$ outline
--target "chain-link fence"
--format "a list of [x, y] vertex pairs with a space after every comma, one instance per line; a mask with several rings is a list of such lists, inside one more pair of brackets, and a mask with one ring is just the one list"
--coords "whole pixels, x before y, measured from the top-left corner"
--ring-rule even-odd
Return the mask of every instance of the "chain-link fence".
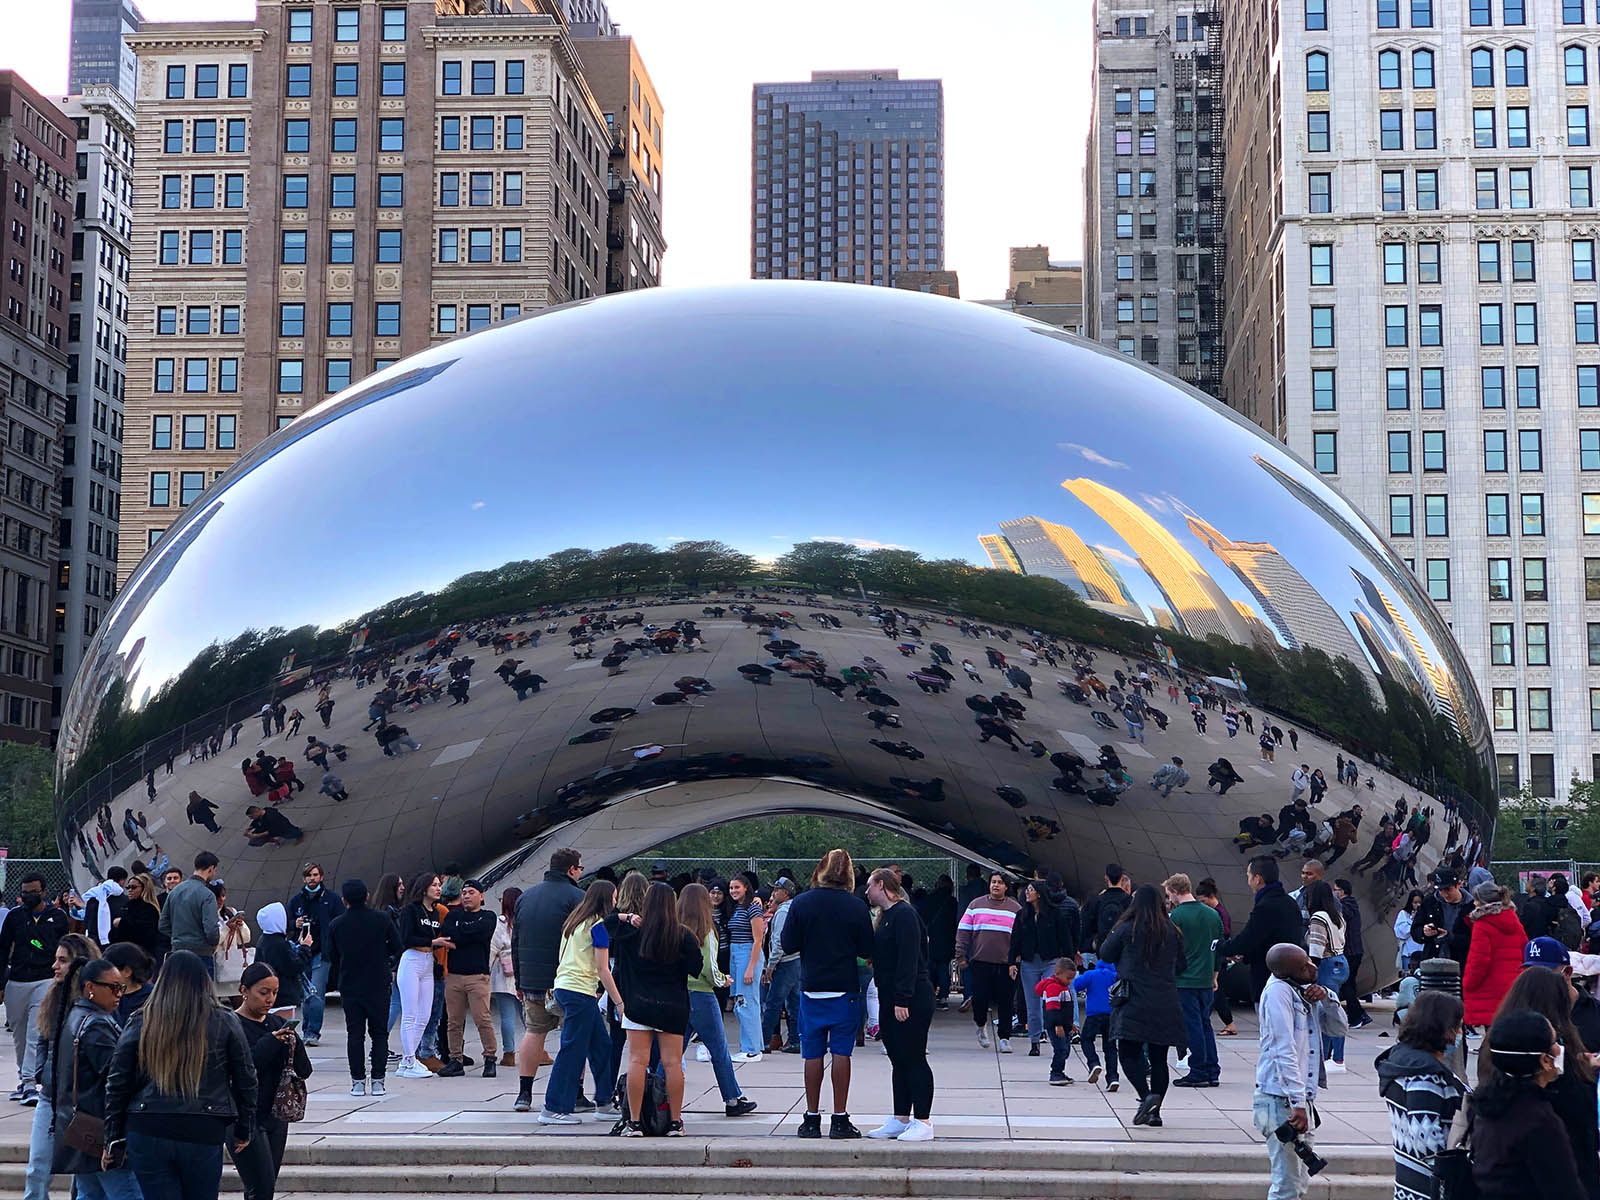
[[[744, 871], [751, 871], [765, 885], [782, 876], [788, 876], [805, 887], [819, 858], [722, 857], [718, 858], [664, 857], [647, 855], [616, 864], [615, 869], [619, 878], [631, 869], [648, 875], [656, 865], [664, 868], [669, 879], [682, 874], [693, 874], [704, 868], [711, 868], [723, 879]], [[961, 861], [951, 857], [854, 859], [856, 864], [868, 870], [893, 863], [912, 876], [917, 886], [929, 886], [941, 874], [949, 875], [953, 881], [959, 882], [958, 867]]]
[[0, 897], [9, 902], [13, 900], [25, 878], [36, 873], [43, 876], [46, 896], [54, 897], [74, 885], [64, 861], [57, 859], [26, 859], [5, 857], [0, 859]]
[[1538, 860], [1504, 860], [1490, 862], [1489, 867], [1497, 882], [1519, 893], [1528, 891], [1528, 877], [1535, 875], [1547, 877], [1553, 873], [1565, 874], [1571, 882], [1580, 878], [1583, 870], [1600, 870], [1600, 868], [1590, 864], [1578, 864], [1571, 860], [1555, 859]]

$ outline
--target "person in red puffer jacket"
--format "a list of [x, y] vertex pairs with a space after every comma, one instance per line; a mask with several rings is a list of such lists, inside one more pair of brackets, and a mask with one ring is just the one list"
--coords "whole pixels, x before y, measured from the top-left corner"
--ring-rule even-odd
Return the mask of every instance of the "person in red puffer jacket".
[[1501, 1002], [1521, 971], [1527, 938], [1507, 890], [1494, 881], [1485, 881], [1474, 890], [1475, 909], [1468, 917], [1472, 927], [1470, 946], [1462, 981], [1466, 1025], [1489, 1025]]

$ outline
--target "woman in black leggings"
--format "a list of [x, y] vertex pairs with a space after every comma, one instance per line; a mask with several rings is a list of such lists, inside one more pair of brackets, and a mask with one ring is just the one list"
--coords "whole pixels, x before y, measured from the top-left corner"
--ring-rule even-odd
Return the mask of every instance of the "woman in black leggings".
[[927, 1043], [934, 1007], [934, 989], [929, 970], [927, 934], [917, 913], [905, 899], [899, 874], [891, 868], [881, 868], [871, 874], [866, 891], [868, 902], [881, 911], [874, 929], [873, 970], [881, 1005], [880, 1036], [891, 1062], [893, 1116], [867, 1137], [921, 1142], [935, 1137], [930, 1120], [935, 1081], [927, 1057]]
[[1100, 946], [1099, 957], [1116, 965], [1118, 984], [1125, 983], [1128, 995], [1124, 1002], [1112, 1007], [1111, 1022], [1123, 1071], [1141, 1099], [1132, 1124], [1162, 1126], [1160, 1107], [1169, 1085], [1168, 1046], [1183, 1046], [1185, 1028], [1175, 979], [1185, 959], [1182, 936], [1167, 915], [1157, 888], [1147, 884], [1136, 889], [1129, 905]]

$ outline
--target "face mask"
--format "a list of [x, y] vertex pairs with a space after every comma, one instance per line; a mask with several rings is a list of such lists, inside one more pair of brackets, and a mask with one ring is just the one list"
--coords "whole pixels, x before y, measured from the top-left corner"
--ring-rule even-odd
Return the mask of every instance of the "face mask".
[[1443, 1051], [1445, 1055], [1452, 1055], [1460, 1044], [1460, 1035], [1452, 1039], [1445, 1044]]
[[1558, 1046], [1553, 1057], [1553, 1062], [1554, 1068], [1558, 1074], [1564, 1072], [1564, 1062], [1565, 1050], [1564, 1046]]
[[315, 885], [307, 884], [305, 886], [305, 890], [309, 893], [314, 894], [321, 890], [321, 883]]
[[42, 893], [25, 892], [21, 894], [21, 899], [24, 906], [31, 909], [40, 906], [43, 902], [44, 898]]

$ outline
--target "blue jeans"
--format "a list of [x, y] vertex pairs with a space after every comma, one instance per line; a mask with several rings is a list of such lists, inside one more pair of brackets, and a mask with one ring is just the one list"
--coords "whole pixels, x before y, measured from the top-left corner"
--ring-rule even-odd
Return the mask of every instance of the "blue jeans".
[[392, 979], [388, 1018], [388, 1029], [392, 1032], [401, 1015], [402, 1009], [398, 982]]
[[[730, 947], [730, 964], [731, 992], [734, 998], [734, 1011], [738, 1019], [740, 1047], [742, 1053], [758, 1053], [764, 1048], [761, 1042], [762, 1018], [760, 995], [761, 952], [753, 943], [733, 943]], [[748, 967], [752, 972], [752, 982], [747, 984], [744, 977]]]
[[79, 1200], [143, 1200], [143, 1193], [132, 1169], [124, 1167], [116, 1170], [74, 1175]]
[[[1290, 1145], [1279, 1141], [1273, 1132], [1290, 1116], [1291, 1108], [1286, 1098], [1263, 1093], [1259, 1089], [1254, 1092], [1252, 1112], [1255, 1129], [1265, 1137], [1271, 1172], [1271, 1180], [1266, 1200], [1298, 1200], [1306, 1194], [1310, 1180], [1305, 1168]], [[1309, 1131], [1301, 1136], [1309, 1145], [1313, 1140]]]
[[598, 1003], [593, 996], [558, 988], [553, 990], [563, 1014], [559, 1049], [547, 1083], [544, 1105], [550, 1112], [571, 1114], [581, 1087], [584, 1060], [588, 1061], [595, 1083], [595, 1100], [597, 1104], [608, 1103], [614, 1088], [615, 1078], [610, 1037]]
[[507, 993], [491, 993], [491, 1004], [498, 1022], [502, 1050], [509, 1053], [515, 1051], [522, 1033], [522, 1016], [520, 1003], [515, 995]]
[[1110, 1013], [1085, 1014], [1080, 1026], [1079, 1045], [1088, 1066], [1091, 1070], [1101, 1064], [1095, 1045], [1095, 1039], [1099, 1037], [1105, 1058], [1105, 1071], [1108, 1083], [1118, 1081], [1118, 1065], [1117, 1050], [1110, 1033]]
[[432, 1005], [429, 1018], [423, 1033], [418, 1049], [418, 1057], [437, 1057], [439, 1048], [437, 1038], [439, 1026], [444, 1013], [444, 984], [442, 978], [434, 978]]
[[1070, 1027], [1057, 1025], [1047, 1026], [1046, 1031], [1053, 1051], [1050, 1069], [1052, 1075], [1064, 1072], [1065, 1064], [1071, 1053]]
[[[723, 1100], [727, 1105], [737, 1101], [743, 1093], [736, 1076], [727, 1044], [722, 1012], [715, 993], [690, 990], [689, 994], [690, 1028], [700, 1039], [708, 1053]], [[685, 1045], [685, 1060], [688, 1056], [686, 1040]]]
[[305, 992], [303, 1003], [303, 1033], [305, 1038], [319, 1038], [324, 1021], [325, 999], [331, 963], [325, 955], [319, 954], [314, 957], [304, 986]]
[[1037, 956], [1020, 964], [1019, 975], [1026, 1007], [1028, 1032], [1031, 1043], [1039, 1043], [1044, 1038], [1043, 998], [1035, 992], [1035, 986], [1047, 975], [1053, 973], [1054, 964]]
[[25, 1178], [24, 1200], [47, 1200], [53, 1150], [53, 1140], [51, 1128], [53, 1120], [53, 1106], [49, 1100], [42, 1096], [33, 1113]]
[[800, 971], [800, 960], [796, 958], [787, 962], [780, 961], [774, 966], [771, 981], [764, 990], [762, 1006], [762, 1035], [764, 1044], [768, 1044], [778, 1035], [781, 1015], [785, 1009], [789, 1015], [788, 1043], [797, 1045], [799, 1040], [798, 1015]]
[[[1318, 984], [1325, 988], [1336, 1004], [1340, 987], [1350, 978], [1348, 959], [1342, 954], [1323, 959], [1318, 965]], [[1345, 1037], [1322, 1036], [1322, 1057], [1343, 1063], [1345, 1055]]]
[[1181, 1009], [1185, 1024], [1189, 1054], [1189, 1075], [1197, 1080], [1214, 1081], [1220, 1078], [1220, 1067], [1215, 1037], [1210, 1018], [1214, 995], [1213, 988], [1178, 988]]
[[151, 1200], [216, 1200], [219, 1194], [223, 1157], [222, 1144], [204, 1145], [151, 1136], [130, 1130], [127, 1135], [127, 1160], [132, 1167], [144, 1196]]

